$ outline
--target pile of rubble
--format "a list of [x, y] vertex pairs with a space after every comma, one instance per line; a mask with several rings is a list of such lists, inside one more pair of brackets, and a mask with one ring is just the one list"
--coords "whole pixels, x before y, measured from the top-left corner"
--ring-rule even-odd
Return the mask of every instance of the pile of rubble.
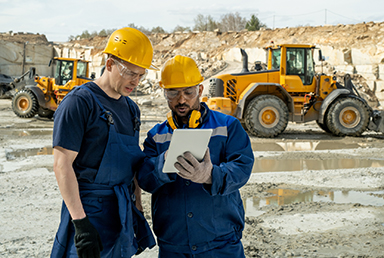
[[[194, 59], [195, 59], [202, 75], [206, 80], [221, 71], [227, 67], [227, 63], [226, 62], [222, 60], [202, 59], [201, 56], [194, 56], [194, 52], [187, 56], [189, 56]], [[143, 81], [138, 85], [137, 90], [138, 91], [142, 94], [153, 95], [151, 96], [157, 97], [162, 96], [162, 91], [159, 85], [159, 80], [158, 80], [147, 79]]]
[[8, 31], [10, 32], [0, 33], [0, 41], [6, 41], [22, 43], [29, 43], [40, 44], [49, 43], [45, 35], [43, 34], [38, 34], [40, 33], [35, 34], [26, 32], [18, 32]]

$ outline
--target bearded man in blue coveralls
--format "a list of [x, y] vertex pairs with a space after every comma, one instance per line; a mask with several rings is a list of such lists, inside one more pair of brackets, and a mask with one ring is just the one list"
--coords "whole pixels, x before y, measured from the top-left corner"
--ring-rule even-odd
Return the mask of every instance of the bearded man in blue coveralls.
[[134, 190], [135, 172], [145, 156], [138, 144], [140, 121], [140, 113], [136, 104], [128, 97], [144, 76], [148, 69], [158, 69], [152, 65], [153, 48], [148, 38], [141, 32], [132, 28], [122, 28], [112, 33], [104, 51], [107, 56], [104, 72], [101, 77], [92, 82], [87, 83], [73, 90], [63, 99], [55, 113], [53, 135], [54, 157], [54, 170], [63, 201], [61, 220], [50, 257], [78, 257], [83, 258], [116, 257], [130, 257], [142, 251], [147, 247], [152, 248], [155, 244], [155, 239], [142, 213], [140, 189]]
[[[241, 239], [244, 226], [244, 209], [239, 190], [249, 179], [253, 165], [254, 158], [249, 137], [236, 118], [209, 109], [205, 103], [199, 101], [203, 91], [203, 78], [194, 60], [188, 57], [177, 55], [165, 63], [162, 69], [160, 85], [164, 90], [164, 95], [171, 110], [165, 122], [155, 125], [148, 133], [144, 145], [144, 151], [147, 157], [138, 175], [138, 181], [141, 188], [152, 193], [152, 210], [153, 228], [158, 240], [160, 258], [206, 258], [245, 257]], [[163, 173], [162, 170], [173, 131], [177, 128], [193, 128], [214, 129], [203, 161], [198, 161], [189, 151], [178, 157], [174, 166], [180, 172], [176, 173]]]

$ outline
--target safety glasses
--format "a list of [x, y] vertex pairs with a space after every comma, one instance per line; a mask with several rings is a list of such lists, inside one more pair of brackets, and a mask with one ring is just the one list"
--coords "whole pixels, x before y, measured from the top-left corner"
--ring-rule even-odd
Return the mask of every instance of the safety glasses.
[[199, 93], [199, 89], [198, 84], [197, 86], [189, 87], [181, 89], [164, 89], [164, 94], [165, 98], [169, 101], [171, 101], [177, 98], [178, 99], [182, 95], [186, 100], [190, 100], [195, 98], [198, 94]]
[[146, 69], [144, 74], [139, 74], [134, 72], [129, 69], [120, 61], [116, 59], [112, 58], [112, 60], [117, 66], [120, 74], [124, 79], [129, 80], [135, 80], [139, 79], [139, 82], [142, 82], [145, 78], [147, 74], [147, 69]]

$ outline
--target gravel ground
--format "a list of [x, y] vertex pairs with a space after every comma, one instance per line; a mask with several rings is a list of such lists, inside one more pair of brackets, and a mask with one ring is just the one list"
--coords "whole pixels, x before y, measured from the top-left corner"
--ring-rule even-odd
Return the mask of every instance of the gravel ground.
[[[247, 257], [384, 257], [384, 161], [383, 154], [384, 144], [384, 135], [366, 132], [362, 137], [334, 137], [321, 131], [314, 122], [304, 125], [290, 124], [283, 134], [273, 139], [252, 138], [255, 159], [254, 172], [249, 181], [241, 190], [246, 211], [246, 225], [243, 236], [243, 242]], [[2, 99], [0, 106], [0, 257], [14, 258], [25, 257], [48, 257], [59, 221], [61, 198], [52, 168], [53, 159], [51, 146], [53, 121], [36, 118], [22, 119], [13, 114], [9, 100]], [[162, 98], [144, 96], [133, 98], [142, 103], [142, 141], [147, 130], [164, 117], [167, 109]], [[150, 194], [143, 192], [143, 200], [146, 216], [150, 221]], [[143, 252], [140, 257], [157, 257], [157, 248]]]

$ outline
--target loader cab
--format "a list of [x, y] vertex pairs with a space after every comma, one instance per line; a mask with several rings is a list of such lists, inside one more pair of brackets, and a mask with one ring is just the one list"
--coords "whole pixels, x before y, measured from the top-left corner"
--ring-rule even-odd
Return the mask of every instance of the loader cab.
[[54, 77], [55, 81], [55, 85], [64, 85], [68, 82], [74, 78], [74, 68], [75, 66], [74, 61], [70, 60], [61, 59], [57, 58], [52, 58], [49, 64], [50, 67], [52, 64], [52, 62], [55, 66]]
[[313, 91], [316, 84], [316, 80], [314, 80], [315, 74], [315, 68], [313, 56], [313, 53], [315, 46], [312, 45], [287, 44], [273, 45], [266, 47], [268, 55], [268, 70], [279, 70], [279, 84], [283, 86], [288, 92], [304, 93]]
[[79, 84], [78, 80], [86, 80], [88, 81], [95, 78], [88, 78], [89, 71], [88, 70], [88, 62], [79, 59], [67, 58], [60, 58], [56, 57], [56, 58], [51, 59], [49, 66], [51, 66], [53, 62], [55, 66], [54, 74], [55, 82], [55, 86], [64, 86], [69, 82], [71, 82], [71, 85], [67, 85], [70, 88], [74, 86]]
[[299, 76], [301, 80], [303, 85], [311, 85], [315, 74], [314, 65], [313, 54], [313, 49], [309, 48], [286, 48], [286, 75], [295, 75]]

